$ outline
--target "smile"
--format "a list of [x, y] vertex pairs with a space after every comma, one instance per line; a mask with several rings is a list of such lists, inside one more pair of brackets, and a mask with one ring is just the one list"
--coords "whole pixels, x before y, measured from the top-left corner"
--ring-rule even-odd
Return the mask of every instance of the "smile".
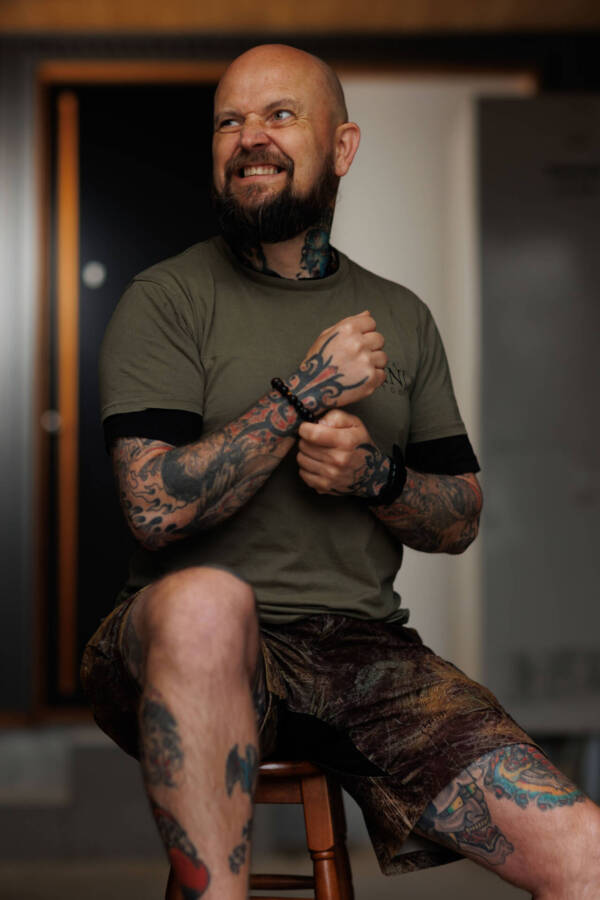
[[245, 178], [255, 176], [262, 176], [277, 175], [284, 171], [281, 167], [270, 165], [255, 165], [253, 166], [246, 166], [239, 170], [238, 177]]

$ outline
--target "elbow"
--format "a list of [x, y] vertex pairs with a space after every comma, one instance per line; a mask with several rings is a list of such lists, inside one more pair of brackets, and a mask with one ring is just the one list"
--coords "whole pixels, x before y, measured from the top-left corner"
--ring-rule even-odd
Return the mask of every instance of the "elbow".
[[461, 555], [471, 545], [478, 535], [479, 527], [479, 519], [478, 515], [475, 519], [468, 523], [461, 529], [461, 533], [455, 539], [446, 549], [446, 552], [452, 555]]
[[144, 515], [138, 510], [135, 514], [126, 515], [126, 519], [129, 529], [137, 544], [143, 549], [152, 552], [162, 549], [173, 539], [172, 534], [175, 529], [175, 525], [166, 524], [161, 516]]

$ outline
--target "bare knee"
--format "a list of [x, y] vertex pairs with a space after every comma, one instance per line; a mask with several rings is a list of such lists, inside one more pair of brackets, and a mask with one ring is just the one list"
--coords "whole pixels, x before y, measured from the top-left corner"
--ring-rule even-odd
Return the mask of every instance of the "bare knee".
[[204, 567], [195, 567], [171, 574], [157, 582], [140, 596], [144, 601], [135, 612], [136, 625], [146, 649], [146, 656], [158, 664], [179, 670], [183, 676], [196, 672], [253, 676], [258, 650], [258, 624], [254, 594], [247, 583], [226, 570]]

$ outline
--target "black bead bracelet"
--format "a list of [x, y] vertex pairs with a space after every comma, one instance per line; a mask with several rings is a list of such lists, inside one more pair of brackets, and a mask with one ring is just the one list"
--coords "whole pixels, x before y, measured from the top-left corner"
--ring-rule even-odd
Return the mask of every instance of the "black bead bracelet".
[[282, 395], [294, 408], [301, 419], [308, 422], [317, 422], [318, 418], [313, 412], [306, 408], [300, 398], [291, 391], [280, 378], [273, 378], [271, 381], [272, 388]]

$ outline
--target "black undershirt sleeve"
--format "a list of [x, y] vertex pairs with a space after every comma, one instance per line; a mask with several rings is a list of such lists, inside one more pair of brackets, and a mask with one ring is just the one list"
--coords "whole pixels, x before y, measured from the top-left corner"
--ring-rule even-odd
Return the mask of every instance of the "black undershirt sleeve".
[[202, 433], [203, 418], [199, 414], [187, 411], [168, 409], [151, 408], [140, 411], [117, 414], [107, 417], [103, 424], [105, 443], [108, 453], [112, 444], [118, 437], [133, 437], [159, 440], [174, 446], [180, 446], [198, 441]]
[[407, 444], [405, 459], [405, 467], [424, 473], [454, 475], [479, 472], [480, 467], [467, 435], [463, 434], [454, 436]]
[[[176, 447], [195, 442], [201, 437], [203, 420], [201, 415], [187, 411], [166, 409], [151, 408], [140, 411], [109, 416], [104, 422], [104, 432], [106, 447], [109, 452], [113, 441], [120, 437], [134, 437], [161, 440]], [[407, 467], [423, 473], [455, 475], [480, 472], [480, 466], [466, 434], [408, 444], [405, 456], [405, 463]]]

